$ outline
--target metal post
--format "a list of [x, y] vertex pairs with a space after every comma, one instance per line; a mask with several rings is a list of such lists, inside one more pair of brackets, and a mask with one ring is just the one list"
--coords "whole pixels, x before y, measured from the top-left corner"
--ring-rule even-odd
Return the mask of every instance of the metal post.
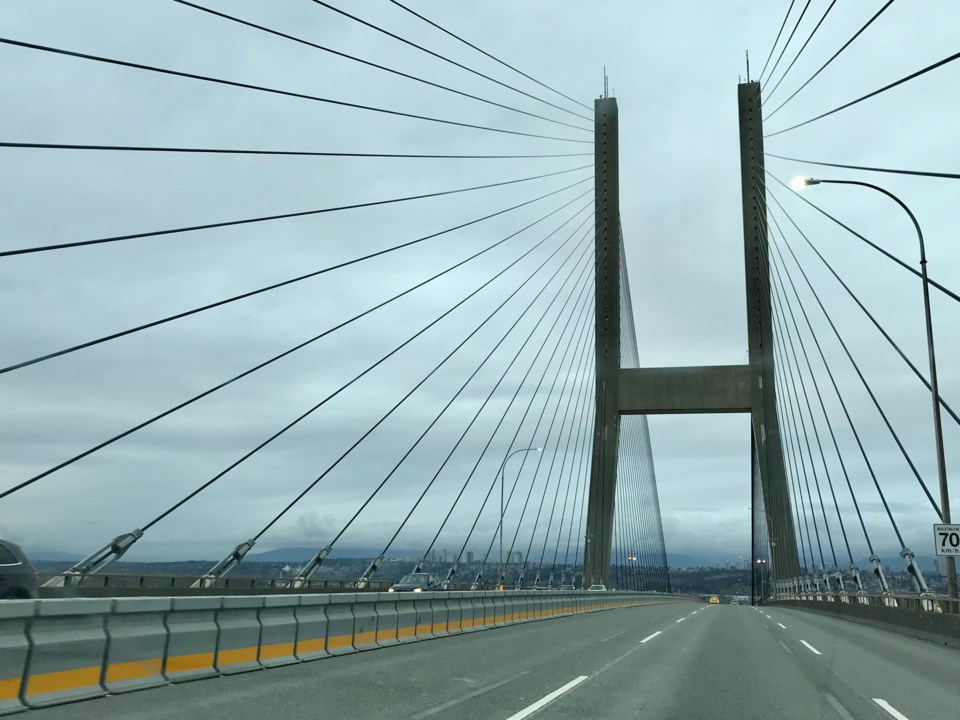
[[[950, 502], [942, 433], [942, 425], [938, 386], [938, 378], [935, 353], [926, 258], [922, 234], [912, 213], [910, 215], [916, 225], [920, 241], [921, 263], [925, 318], [930, 371], [930, 379], [934, 421], [934, 427], [938, 474], [941, 501], [942, 523], [951, 524]], [[955, 558], [948, 555], [946, 562], [948, 585], [948, 594], [950, 598], [958, 598], [958, 588]]]
[[738, 85], [744, 244], [749, 358], [751, 377], [752, 432], [756, 447], [764, 505], [776, 521], [768, 532], [782, 544], [776, 559], [775, 577], [788, 577], [799, 574], [799, 563], [791, 505], [782, 453], [780, 428], [777, 413], [771, 306], [769, 291], [769, 258], [767, 247], [763, 138], [760, 85], [757, 81]]
[[588, 505], [583, 584], [587, 585], [596, 583], [607, 584], [609, 573], [619, 434], [618, 377], [620, 366], [620, 255], [618, 159], [618, 111], [616, 99], [605, 97], [595, 100], [595, 323], [596, 391], [595, 420]]

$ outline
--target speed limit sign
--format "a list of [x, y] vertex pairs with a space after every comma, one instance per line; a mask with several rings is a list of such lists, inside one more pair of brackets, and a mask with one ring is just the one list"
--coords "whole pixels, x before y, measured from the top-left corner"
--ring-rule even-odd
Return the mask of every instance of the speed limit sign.
[[946, 524], [934, 524], [935, 547], [937, 556], [956, 556], [960, 557], [960, 525]]

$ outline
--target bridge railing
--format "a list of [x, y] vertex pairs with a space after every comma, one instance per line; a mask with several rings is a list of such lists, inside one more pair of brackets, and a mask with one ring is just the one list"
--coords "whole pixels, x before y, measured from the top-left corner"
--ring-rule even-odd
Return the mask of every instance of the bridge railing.
[[[43, 599], [71, 597], [155, 597], [173, 595], [193, 596], [350, 593], [388, 592], [393, 582], [389, 580], [369, 580], [364, 583], [356, 579], [313, 579], [295, 587], [293, 578], [278, 578], [266, 576], [229, 576], [219, 579], [211, 587], [193, 587], [197, 579], [196, 574], [152, 574], [117, 573], [87, 575], [77, 582], [39, 587], [39, 596]], [[52, 580], [64, 578], [63, 574], [41, 573], [41, 582], [46, 583]], [[449, 585], [449, 591], [470, 591], [471, 583]], [[524, 588], [536, 592], [560, 592], [559, 588]], [[652, 595], [667, 595], [650, 590]], [[697, 599], [678, 595], [682, 599]], [[492, 586], [480, 590], [494, 590]]]
[[960, 615], [960, 600], [940, 597], [933, 594], [915, 595], [908, 595], [889, 593], [879, 594], [836, 592], [812, 592], [810, 593], [783, 593], [773, 598], [773, 602], [784, 601], [797, 601], [823, 604], [828, 603], [853, 604], [874, 607], [880, 607], [943, 614]]
[[[197, 579], [196, 574], [145, 574], [118, 573], [87, 575], [80, 580], [41, 589], [41, 597], [60, 597], [65, 585], [83, 595], [89, 590], [95, 591], [100, 589], [161, 591], [178, 590], [189, 590]], [[299, 588], [294, 588], [292, 579], [263, 576], [227, 576], [217, 581], [214, 587], [192, 589], [205, 591], [197, 594], [227, 594], [231, 591], [277, 591], [305, 593], [358, 592], [356, 579], [322, 579], [305, 581]], [[386, 591], [393, 583], [387, 580], [370, 580], [364, 590], [372, 592]], [[64, 574], [41, 574], [41, 582], [46, 584], [53, 580], [65, 578]], [[137, 594], [126, 592], [122, 594]]]

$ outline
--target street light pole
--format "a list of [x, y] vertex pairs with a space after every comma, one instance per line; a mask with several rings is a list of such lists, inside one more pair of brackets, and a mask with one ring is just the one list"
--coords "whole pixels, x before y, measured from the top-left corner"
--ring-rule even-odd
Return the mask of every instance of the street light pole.
[[543, 448], [535, 447], [531, 447], [516, 450], [510, 453], [506, 456], [501, 464], [499, 475], [500, 475], [500, 506], [499, 529], [499, 568], [497, 589], [502, 589], [504, 576], [503, 541], [504, 501], [505, 469], [507, 463], [510, 458], [517, 454], [533, 451], [541, 452]]
[[[943, 442], [942, 426], [933, 330], [925, 245], [922, 231], [914, 214], [905, 203], [892, 193], [881, 187], [866, 182], [845, 180], [800, 178], [796, 180], [801, 186], [823, 184], [839, 184], [863, 186], [882, 193], [897, 203], [908, 215], [916, 230], [919, 242], [921, 275], [930, 373], [930, 385], [932, 400], [937, 467], [941, 500], [941, 521], [946, 524], [951, 524], [949, 493]], [[958, 598], [958, 592], [955, 559], [947, 556], [948, 594], [950, 598]]]
[[[780, 538], [771, 538], [769, 535], [769, 531], [773, 526], [772, 518], [769, 513], [766, 509], [762, 510], [768, 521], [767, 526], [767, 539], [771, 549], [773, 568], [772, 574], [775, 576], [777, 563], [776, 552], [775, 548]], [[747, 510], [753, 511], [754, 507], [746, 507]], [[759, 563], [760, 559], [753, 558]]]

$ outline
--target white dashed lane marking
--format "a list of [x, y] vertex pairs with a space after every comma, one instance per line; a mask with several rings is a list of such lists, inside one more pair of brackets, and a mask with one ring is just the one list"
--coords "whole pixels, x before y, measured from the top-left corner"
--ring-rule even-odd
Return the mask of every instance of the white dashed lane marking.
[[886, 711], [890, 715], [897, 720], [909, 720], [906, 716], [894, 708], [885, 700], [881, 698], [873, 698], [873, 701]]
[[561, 687], [545, 696], [536, 702], [511, 716], [506, 720], [521, 720], [531, 715], [552, 701], [575, 687], [588, 678], [588, 676], [578, 676], [578, 677]]

